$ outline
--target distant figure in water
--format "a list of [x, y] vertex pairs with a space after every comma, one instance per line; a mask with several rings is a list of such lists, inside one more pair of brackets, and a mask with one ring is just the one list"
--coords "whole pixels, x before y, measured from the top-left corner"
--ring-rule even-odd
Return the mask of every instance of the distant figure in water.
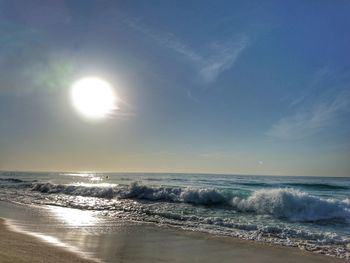
[[109, 179], [109, 178], [108, 174], [105, 178], [108, 179]]

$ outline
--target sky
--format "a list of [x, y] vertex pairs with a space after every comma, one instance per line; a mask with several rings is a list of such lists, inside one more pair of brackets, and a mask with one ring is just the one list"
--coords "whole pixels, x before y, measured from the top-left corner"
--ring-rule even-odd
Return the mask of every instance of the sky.
[[[50, 0], [0, 0], [0, 170], [48, 171], [164, 172], [226, 173], [233, 174], [331, 176], [350, 176], [350, 2], [346, 0], [274, 1], [164, 1]], [[84, 118], [74, 110], [69, 96], [72, 83], [87, 76], [95, 76], [109, 82], [120, 99], [117, 112], [105, 119], [94, 121]]]

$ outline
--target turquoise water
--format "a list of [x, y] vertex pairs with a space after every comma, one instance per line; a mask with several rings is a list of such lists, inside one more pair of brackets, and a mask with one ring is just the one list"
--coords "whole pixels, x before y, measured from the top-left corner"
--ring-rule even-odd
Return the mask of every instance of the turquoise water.
[[1, 172], [0, 177], [0, 200], [43, 207], [63, 207], [79, 209], [82, 218], [85, 210], [92, 211], [110, 222], [131, 221], [146, 222], [177, 227], [190, 230], [230, 236], [289, 246], [297, 246], [309, 250], [345, 258], [350, 245], [350, 178], [282, 177], [223, 175], [191, 174], [112, 174], [90, 173], [27, 173]]

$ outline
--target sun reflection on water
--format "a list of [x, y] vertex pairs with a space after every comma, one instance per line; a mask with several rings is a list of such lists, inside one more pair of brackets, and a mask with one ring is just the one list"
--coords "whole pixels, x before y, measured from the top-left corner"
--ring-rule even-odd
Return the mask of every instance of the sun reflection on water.
[[78, 172], [74, 173], [63, 173], [62, 175], [66, 176], [79, 177], [93, 177], [97, 174], [94, 172]]
[[87, 211], [76, 209], [62, 207], [50, 206], [47, 208], [52, 212], [55, 217], [61, 220], [65, 223], [71, 226], [91, 226], [95, 225], [98, 221], [98, 218], [94, 215], [92, 211]]

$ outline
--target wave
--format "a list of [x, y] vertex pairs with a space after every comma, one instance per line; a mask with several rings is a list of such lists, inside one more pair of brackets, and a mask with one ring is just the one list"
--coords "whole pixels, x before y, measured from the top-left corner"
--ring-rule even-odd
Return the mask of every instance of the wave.
[[0, 178], [0, 181], [8, 182], [13, 183], [21, 183], [26, 182], [26, 181], [15, 178]]
[[185, 188], [185, 189], [177, 187], [152, 187], [136, 183], [132, 183], [126, 192], [120, 193], [120, 197], [125, 198], [132, 198], [148, 200], [155, 201], [160, 201], [181, 202], [200, 205], [206, 205], [225, 204], [229, 203], [230, 199], [221, 192], [213, 188], [212, 189], [202, 188]]
[[32, 186], [31, 190], [34, 191], [51, 194], [60, 194], [60, 193], [68, 195], [72, 195], [90, 197], [108, 198], [112, 198], [115, 196], [114, 193], [114, 188], [112, 187], [91, 186], [77, 185], [51, 184], [53, 183], [33, 183]]
[[273, 217], [293, 221], [306, 222], [328, 220], [342, 220], [346, 222], [350, 222], [350, 205], [348, 200], [342, 202], [331, 199], [324, 199], [290, 188], [267, 189], [255, 191], [247, 197], [242, 194], [219, 190], [214, 188], [201, 188], [159, 187], [153, 187], [134, 182], [127, 186], [118, 186], [98, 185], [94, 186], [78, 185], [69, 185], [46, 183], [33, 183], [31, 190], [52, 194], [61, 194], [103, 198], [132, 199], [156, 202], [176, 202], [197, 205], [211, 206], [228, 208], [243, 212], [272, 215]]
[[254, 182], [234, 182], [230, 184], [236, 185], [240, 185], [254, 187], [275, 187], [273, 186], [275, 185], [266, 183], [260, 182], [262, 183]]
[[284, 185], [288, 186], [295, 187], [309, 188], [317, 190], [346, 190], [350, 189], [348, 186], [335, 185], [331, 184], [326, 184], [318, 183], [320, 184], [302, 183], [285, 183]]
[[279, 187], [290, 187], [303, 188], [307, 188], [315, 190], [346, 190], [350, 189], [350, 187], [346, 186], [332, 184], [322, 183], [283, 183], [279, 184], [273, 183], [275, 184], [264, 183], [246, 182], [248, 183], [242, 182], [234, 182], [233, 185], [238, 184], [236, 185], [240, 185], [254, 187], [274, 188]]
[[350, 207], [345, 202], [341, 202], [331, 199], [322, 199], [294, 189], [272, 189], [270, 190], [258, 190], [246, 199], [242, 199], [238, 197], [233, 198], [232, 203], [233, 207], [240, 211], [253, 212], [260, 214], [267, 214], [272, 215], [277, 218], [287, 219], [291, 221], [317, 221], [335, 219], [339, 219], [349, 221], [350, 219]]
[[229, 204], [232, 198], [231, 194], [226, 194], [215, 189], [199, 188], [201, 189], [193, 188], [167, 187], [152, 187], [134, 182], [127, 186], [122, 186], [118, 187], [114, 186], [100, 186], [70, 185], [46, 183], [33, 183], [31, 190], [51, 194], [58, 194], [60, 193], [68, 195], [86, 196], [104, 198], [135, 199], [154, 201], [177, 202], [181, 202], [199, 205], [210, 205]]

